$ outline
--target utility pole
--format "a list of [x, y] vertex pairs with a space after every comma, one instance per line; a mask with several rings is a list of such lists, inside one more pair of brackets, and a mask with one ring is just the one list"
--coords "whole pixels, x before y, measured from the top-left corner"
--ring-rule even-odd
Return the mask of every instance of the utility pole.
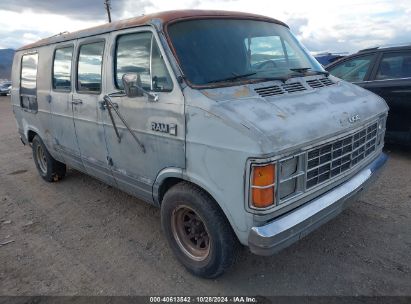
[[108, 17], [108, 22], [111, 23], [111, 10], [110, 12], [111, 8], [111, 0], [104, 0], [104, 5], [105, 5]]

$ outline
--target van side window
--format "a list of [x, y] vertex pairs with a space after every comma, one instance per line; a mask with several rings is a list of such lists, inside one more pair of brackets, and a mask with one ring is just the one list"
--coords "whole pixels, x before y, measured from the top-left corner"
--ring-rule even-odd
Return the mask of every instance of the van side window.
[[71, 68], [72, 64], [73, 46], [57, 49], [56, 49], [54, 58], [53, 69], [53, 89], [61, 91], [71, 91]]
[[139, 74], [143, 88], [147, 90], [158, 91], [171, 91], [173, 86], [172, 81], [160, 52], [159, 48], [155, 39], [151, 32], [144, 32], [140, 33], [129, 34], [120, 36], [117, 40], [117, 44], [115, 60], [116, 78], [115, 76], [116, 86], [121, 89], [123, 88], [122, 81], [122, 76], [127, 73], [135, 73]]
[[358, 82], [363, 81], [366, 75], [372, 61], [375, 55], [376, 54], [366, 55], [357, 57], [350, 60], [344, 61], [336, 65], [328, 71], [332, 74], [337, 77], [350, 82]]
[[394, 53], [388, 53], [384, 55], [381, 61], [377, 74], [376, 79], [381, 80], [385, 79], [406, 78], [411, 77], [411, 52], [396, 52]]
[[21, 77], [20, 88], [20, 99], [21, 107], [33, 111], [37, 111], [38, 107], [37, 100], [37, 80], [38, 58], [38, 53], [33, 53], [31, 54], [23, 55], [22, 58]]
[[94, 93], [101, 93], [102, 73], [102, 61], [105, 42], [103, 41], [93, 43], [81, 45], [79, 55], [77, 73], [77, 92]]
[[173, 83], [169, 74], [163, 58], [154, 36], [153, 37], [153, 41], [151, 54], [152, 58], [151, 61], [152, 87], [153, 91], [171, 91], [173, 87]]

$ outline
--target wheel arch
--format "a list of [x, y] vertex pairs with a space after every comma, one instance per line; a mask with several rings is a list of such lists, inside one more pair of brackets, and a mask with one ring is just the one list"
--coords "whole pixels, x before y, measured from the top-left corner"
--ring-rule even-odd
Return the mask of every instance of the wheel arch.
[[167, 191], [171, 189], [175, 185], [181, 182], [189, 183], [202, 190], [216, 203], [216, 205], [222, 212], [230, 224], [235, 234], [239, 237], [237, 227], [235, 223], [234, 219], [231, 214], [227, 209], [225, 205], [221, 204], [213, 193], [211, 189], [206, 184], [201, 182], [201, 179], [195, 177], [187, 174], [187, 172], [182, 169], [178, 168], [168, 168], [161, 171], [157, 177], [153, 187], [153, 197], [155, 204], [161, 207], [161, 203], [163, 198]]
[[32, 143], [33, 140], [36, 135], [38, 135], [38, 133], [30, 129], [28, 129], [27, 132], [26, 137], [29, 143]]
[[42, 138], [42, 134], [41, 134], [40, 130], [31, 124], [28, 123], [24, 118], [23, 123], [23, 130], [24, 135], [29, 143], [31, 143], [36, 135], [37, 135], [41, 138]]

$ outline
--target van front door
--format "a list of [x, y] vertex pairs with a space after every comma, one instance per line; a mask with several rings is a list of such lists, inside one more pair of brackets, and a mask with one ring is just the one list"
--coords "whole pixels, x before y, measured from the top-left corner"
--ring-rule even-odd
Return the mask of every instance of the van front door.
[[155, 34], [148, 28], [137, 32], [133, 30], [124, 31], [120, 33], [114, 32], [110, 41], [116, 44], [113, 50], [111, 65], [106, 71], [114, 71], [113, 77], [107, 77], [107, 87], [111, 87], [112, 93], [123, 89], [121, 78], [126, 73], [137, 73], [141, 79], [143, 87], [159, 96], [158, 102], [150, 100], [145, 96], [133, 98], [123, 97], [111, 97], [112, 101], [120, 114], [131, 130], [131, 133], [116, 113], [112, 110], [112, 116], [116, 127], [114, 127], [107, 108], [101, 111], [104, 115], [104, 125], [108, 150], [111, 157], [112, 171], [118, 186], [123, 190], [148, 202], [153, 201], [152, 192], [153, 183], [161, 170], [167, 168], [185, 168], [185, 140], [184, 101], [182, 93], [174, 77], [172, 77], [170, 66], [164, 59], [163, 51], [157, 45]]
[[87, 173], [109, 184], [115, 184], [108, 162], [108, 155], [100, 111], [100, 102], [104, 97], [102, 82], [103, 61], [105, 46], [105, 35], [97, 38], [79, 40], [78, 45], [76, 73], [76, 92], [72, 95], [73, 113], [74, 121], [81, 158]]

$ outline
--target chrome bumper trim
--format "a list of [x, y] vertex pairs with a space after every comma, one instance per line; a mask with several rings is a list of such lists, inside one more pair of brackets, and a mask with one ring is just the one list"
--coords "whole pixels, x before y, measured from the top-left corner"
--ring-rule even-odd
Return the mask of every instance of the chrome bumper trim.
[[289, 246], [320, 226], [333, 218], [342, 212], [346, 206], [348, 201], [358, 194], [377, 176], [377, 172], [381, 169], [389, 157], [382, 152], [376, 159], [350, 179], [322, 195], [294, 210], [278, 218], [263, 226], [256, 227], [252, 227], [249, 235], [248, 242], [251, 252], [260, 255], [271, 255]]

